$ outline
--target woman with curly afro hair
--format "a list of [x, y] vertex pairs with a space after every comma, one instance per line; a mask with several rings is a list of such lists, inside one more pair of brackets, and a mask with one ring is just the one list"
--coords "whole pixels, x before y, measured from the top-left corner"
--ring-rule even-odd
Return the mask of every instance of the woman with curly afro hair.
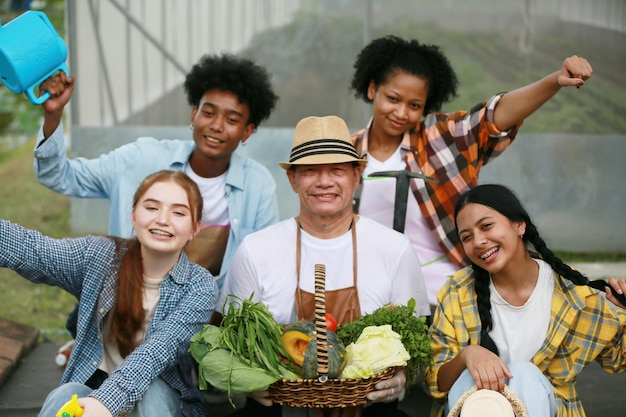
[[[361, 186], [355, 195], [355, 210], [409, 236], [419, 257], [431, 305], [437, 304], [437, 293], [449, 275], [468, 263], [455, 230], [453, 215], [455, 204], [461, 195], [478, 184], [478, 175], [481, 168], [496, 157], [512, 143], [523, 120], [539, 108], [565, 86], [581, 87], [592, 74], [592, 68], [585, 58], [572, 56], [564, 60], [560, 69], [535, 82], [510, 92], [497, 94], [467, 111], [440, 112], [441, 107], [457, 95], [458, 80], [448, 60], [439, 47], [388, 35], [374, 40], [362, 49], [356, 59], [351, 87], [357, 97], [373, 105], [373, 115], [367, 127], [352, 136], [359, 155], [368, 159]], [[410, 186], [396, 195], [396, 183], [404, 173], [411, 174]], [[395, 208], [396, 197], [402, 206], [407, 197], [406, 210]]]

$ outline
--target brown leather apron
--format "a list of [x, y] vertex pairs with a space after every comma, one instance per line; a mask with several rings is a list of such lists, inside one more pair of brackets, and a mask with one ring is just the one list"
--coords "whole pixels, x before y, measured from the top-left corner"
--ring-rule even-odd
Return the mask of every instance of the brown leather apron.
[[215, 276], [219, 275], [228, 240], [230, 230], [230, 226], [209, 226], [202, 228], [193, 240], [189, 241], [185, 247], [185, 251], [189, 259], [207, 269]]
[[[325, 291], [326, 311], [334, 316], [339, 324], [351, 322], [355, 320], [361, 316], [357, 285], [357, 253], [356, 222], [359, 216], [353, 216], [351, 228], [353, 255], [353, 286], [336, 290]], [[301, 244], [301, 228], [297, 217], [296, 219], [297, 225], [296, 260], [297, 277], [296, 298], [296, 311], [299, 319], [312, 320], [314, 316], [315, 302], [315, 294], [300, 289]], [[360, 417], [362, 414], [362, 407], [358, 406], [356, 407], [335, 408], [327, 409], [314, 409], [316, 417]]]
[[[357, 250], [356, 227], [357, 216], [354, 216], [351, 226], [353, 255], [353, 285], [342, 289], [325, 291], [326, 311], [334, 316], [339, 324], [351, 322], [361, 316], [360, 304], [358, 299], [357, 278]], [[315, 302], [315, 294], [305, 291], [300, 288], [301, 251], [301, 230], [298, 218], [296, 218], [297, 226], [296, 259], [297, 278], [296, 299], [296, 311], [299, 319], [312, 320], [314, 316]]]

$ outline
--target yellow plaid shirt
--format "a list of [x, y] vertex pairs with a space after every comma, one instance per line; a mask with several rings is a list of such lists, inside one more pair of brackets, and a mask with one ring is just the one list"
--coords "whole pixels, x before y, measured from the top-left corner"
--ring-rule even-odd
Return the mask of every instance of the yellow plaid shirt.
[[[498, 94], [466, 111], [461, 111], [454, 113], [430, 113], [412, 130], [405, 133], [401, 147], [407, 169], [412, 172], [419, 173], [439, 179], [438, 183], [413, 179], [411, 183], [411, 188], [423, 215], [443, 251], [454, 264], [460, 267], [468, 265], [454, 225], [454, 207], [460, 196], [478, 184], [478, 175], [481, 168], [499, 155], [513, 142], [521, 123], [503, 132], [497, 129], [493, 121], [494, 110], [503, 94]], [[358, 153], [363, 157], [367, 156], [369, 126], [351, 136]]]
[[[597, 291], [585, 286], [577, 286], [555, 273], [555, 286], [552, 301], [550, 325], [545, 341], [532, 360], [554, 386], [558, 417], [584, 417], [585, 413], [575, 387], [576, 379], [586, 365], [595, 360], [609, 373], [617, 373], [626, 370], [625, 340], [626, 312], [615, 308]], [[438, 303], [430, 333], [433, 350], [433, 365], [425, 374], [426, 389], [436, 400], [430, 417], [443, 416], [447, 392], [438, 391], [437, 377], [440, 367], [458, 355], [463, 348], [471, 344], [478, 344], [481, 327], [476, 302], [472, 267], [466, 267], [452, 276], [438, 294]]]

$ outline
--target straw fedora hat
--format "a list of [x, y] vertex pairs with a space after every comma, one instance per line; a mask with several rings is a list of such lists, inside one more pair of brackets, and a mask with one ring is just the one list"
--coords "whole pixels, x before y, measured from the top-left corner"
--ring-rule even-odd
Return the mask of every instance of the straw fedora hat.
[[307, 117], [299, 121], [295, 129], [290, 157], [288, 162], [278, 162], [283, 169], [289, 169], [294, 165], [309, 165], [343, 163], [356, 162], [363, 166], [367, 163], [367, 159], [361, 159], [353, 146], [348, 128], [344, 120], [335, 115], [320, 117]]
[[519, 398], [506, 385], [502, 393], [487, 389], [478, 390], [474, 387], [463, 394], [448, 414], [447, 417], [528, 417], [525, 407]]

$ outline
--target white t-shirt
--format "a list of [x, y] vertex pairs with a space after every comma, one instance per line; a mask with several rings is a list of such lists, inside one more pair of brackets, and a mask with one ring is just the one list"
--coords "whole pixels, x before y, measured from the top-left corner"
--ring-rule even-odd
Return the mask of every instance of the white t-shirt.
[[[295, 310], [295, 292], [297, 283], [296, 266], [296, 221], [292, 218], [248, 235], [236, 251], [227, 274], [217, 307], [220, 312], [228, 294], [233, 294], [245, 299], [254, 293], [253, 301], [264, 303], [279, 324], [288, 324], [298, 319]], [[390, 302], [404, 306], [410, 298], [415, 298], [417, 315], [430, 315], [425, 288], [418, 260], [408, 240], [405, 236], [361, 216], [356, 224], [357, 244], [357, 283], [361, 313], [369, 313]], [[326, 289], [331, 290], [353, 286], [353, 257], [351, 231], [335, 239], [318, 239], [303, 231], [301, 241], [302, 248], [300, 285], [303, 290], [314, 293], [314, 264], [325, 264]]]
[[546, 338], [551, 316], [551, 305], [555, 282], [553, 269], [543, 260], [535, 259], [539, 266], [538, 280], [532, 294], [523, 306], [513, 306], [507, 302], [499, 295], [492, 282], [490, 284], [490, 297], [493, 328], [489, 333], [498, 348], [501, 359], [506, 363], [514, 361], [530, 361], [535, 354], [539, 350]]
[[[429, 303], [433, 305], [437, 305], [437, 293], [444, 284], [448, 276], [454, 274], [459, 268], [450, 261], [437, 242], [420, 209], [411, 189], [409, 189], [407, 196], [407, 210], [404, 234], [409, 238], [421, 264], [427, 291]], [[363, 174], [363, 187], [359, 209], [359, 213], [376, 221], [390, 228], [393, 228], [396, 179], [379, 177], [369, 178], [370, 173], [381, 171], [405, 170], [406, 165], [402, 157], [401, 146], [384, 162], [379, 161], [369, 153], [367, 157], [368, 161]], [[413, 179], [410, 181], [424, 184], [422, 179]]]
[[229, 220], [228, 205], [224, 193], [226, 181], [226, 172], [218, 177], [210, 178], [199, 177], [191, 168], [189, 164], [186, 163], [184, 171], [197, 185], [202, 196], [203, 200], [203, 209], [201, 223], [206, 226], [222, 226], [229, 225]]

